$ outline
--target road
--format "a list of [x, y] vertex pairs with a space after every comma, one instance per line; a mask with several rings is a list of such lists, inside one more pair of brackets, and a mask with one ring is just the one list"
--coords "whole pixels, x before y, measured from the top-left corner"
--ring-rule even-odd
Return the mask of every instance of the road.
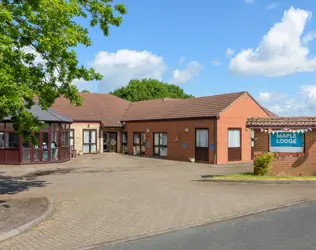
[[210, 249], [215, 250], [260, 250], [264, 249], [271, 250], [295, 250], [316, 249], [316, 203], [307, 203], [303, 204], [250, 216], [228, 221], [191, 228], [181, 230], [162, 235], [147, 238], [112, 246], [97, 248], [99, 250], [163, 250], [167, 249], [174, 250], [206, 250]]

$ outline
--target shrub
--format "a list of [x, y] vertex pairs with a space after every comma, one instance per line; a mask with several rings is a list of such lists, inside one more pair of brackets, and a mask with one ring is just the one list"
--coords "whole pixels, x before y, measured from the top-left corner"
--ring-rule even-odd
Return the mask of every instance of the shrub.
[[274, 158], [275, 158], [275, 154], [268, 152], [269, 153], [264, 153], [256, 157], [255, 161], [254, 162], [254, 175], [260, 175], [262, 176], [268, 174], [270, 170], [271, 166], [271, 164]]

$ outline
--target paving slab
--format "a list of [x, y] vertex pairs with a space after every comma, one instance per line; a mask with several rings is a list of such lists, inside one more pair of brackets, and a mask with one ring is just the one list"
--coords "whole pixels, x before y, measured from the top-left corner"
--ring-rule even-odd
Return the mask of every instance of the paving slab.
[[41, 187], [31, 186], [27, 189], [16, 192], [12, 195], [3, 193], [2, 197], [11, 196], [16, 197], [47, 196], [53, 199], [55, 206], [55, 211], [51, 219], [34, 229], [9, 240], [0, 243], [0, 249], [84, 249], [102, 243], [118, 241], [146, 234], [155, 234], [168, 229], [186, 227], [192, 225], [202, 224], [214, 219], [218, 219], [256, 211], [269, 209], [299, 201], [314, 199], [316, 195], [316, 185], [266, 185], [223, 183], [212, 183], [198, 182], [201, 175], [212, 174], [225, 174], [233, 172], [244, 171], [245, 166], [213, 167], [206, 164], [197, 164], [133, 157], [111, 154], [105, 154], [100, 156], [79, 157], [70, 163], [61, 166], [65, 168], [75, 168], [74, 171], [39, 176], [30, 182], [41, 181], [46, 184]]

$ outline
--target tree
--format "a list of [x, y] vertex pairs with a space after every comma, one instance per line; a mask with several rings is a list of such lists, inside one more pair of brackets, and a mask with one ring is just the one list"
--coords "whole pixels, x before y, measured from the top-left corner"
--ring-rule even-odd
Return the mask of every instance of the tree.
[[76, 79], [82, 79], [87, 81], [96, 80], [101, 80], [102, 76], [91, 69], [87, 69], [79, 64], [75, 50], [78, 45], [91, 46], [92, 42], [88, 35], [88, 28], [80, 24], [81, 19], [87, 19], [91, 27], [99, 26], [105, 36], [109, 35], [110, 26], [121, 26], [122, 16], [128, 12], [123, 4], [113, 4], [113, 0], [0, 0], [0, 121], [9, 116], [13, 119], [15, 130], [28, 134], [32, 131], [39, 130], [41, 123], [27, 111], [34, 103], [35, 95], [39, 105], [44, 109], [50, 107], [56, 98], [62, 95], [68, 99], [75, 105], [80, 105], [82, 101], [77, 88], [72, 82]]
[[90, 93], [90, 91], [85, 89], [80, 92]]
[[155, 99], [162, 98], [174, 98], [183, 99], [193, 97], [192, 95], [187, 94], [178, 86], [173, 84], [169, 84], [153, 79], [144, 79], [140, 80], [136, 79], [132, 79], [127, 86], [119, 88], [110, 93], [116, 96], [132, 102], [138, 101]]

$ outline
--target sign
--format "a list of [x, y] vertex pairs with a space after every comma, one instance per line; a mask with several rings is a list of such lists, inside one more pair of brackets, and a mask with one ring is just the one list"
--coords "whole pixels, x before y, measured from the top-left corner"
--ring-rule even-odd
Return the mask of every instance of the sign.
[[185, 141], [183, 144], [184, 149], [185, 148], [187, 148], [187, 143]]
[[210, 150], [214, 150], [214, 144], [210, 144]]
[[147, 145], [148, 148], [150, 148], [150, 142], [148, 142]]
[[303, 135], [302, 133], [288, 132], [279, 132], [272, 134], [271, 132], [270, 137], [270, 152], [303, 152]]

